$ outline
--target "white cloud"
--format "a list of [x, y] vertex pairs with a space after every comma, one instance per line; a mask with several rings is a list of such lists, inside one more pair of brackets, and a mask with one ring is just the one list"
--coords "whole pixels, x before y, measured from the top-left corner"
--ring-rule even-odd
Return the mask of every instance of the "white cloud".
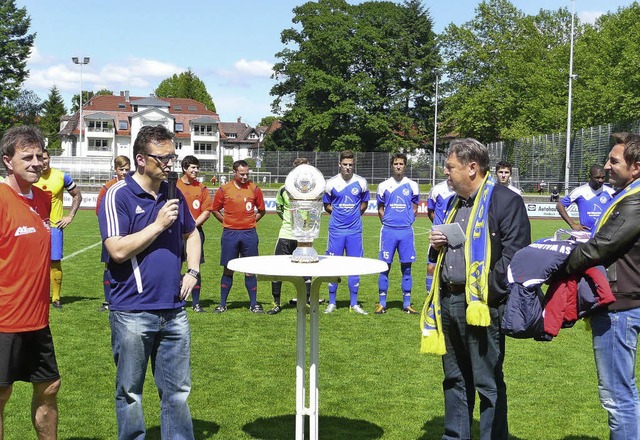
[[257, 77], [264, 77], [269, 78], [273, 71], [273, 64], [266, 61], [262, 61], [258, 60], [254, 61], [248, 61], [243, 58], [234, 63], [235, 70], [240, 74], [244, 76]]
[[604, 14], [604, 12], [600, 11], [583, 11], [578, 13], [578, 16], [580, 20], [580, 22], [585, 23], [594, 24], [597, 18]]

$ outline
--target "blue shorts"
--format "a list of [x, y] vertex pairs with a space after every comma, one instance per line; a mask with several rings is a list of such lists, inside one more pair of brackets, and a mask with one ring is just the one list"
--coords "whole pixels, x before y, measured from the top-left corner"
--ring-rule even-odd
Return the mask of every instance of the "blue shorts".
[[350, 234], [341, 234], [329, 231], [327, 246], [326, 255], [332, 255], [343, 256], [346, 250], [346, 256], [359, 257], [364, 257], [362, 234], [361, 232]]
[[225, 228], [222, 233], [221, 242], [220, 266], [226, 267], [229, 261], [236, 258], [240, 257], [259, 256], [258, 247], [259, 241], [256, 229], [235, 230]]
[[63, 256], [63, 230], [55, 227], [51, 227], [50, 232], [51, 230], [51, 261], [57, 261], [62, 260]]
[[414, 241], [414, 233], [413, 228], [405, 228], [399, 229], [386, 227], [382, 226], [380, 233], [379, 255], [378, 259], [390, 264], [393, 260], [396, 250], [397, 250], [399, 257], [401, 263], [412, 263], [416, 261], [416, 253]]

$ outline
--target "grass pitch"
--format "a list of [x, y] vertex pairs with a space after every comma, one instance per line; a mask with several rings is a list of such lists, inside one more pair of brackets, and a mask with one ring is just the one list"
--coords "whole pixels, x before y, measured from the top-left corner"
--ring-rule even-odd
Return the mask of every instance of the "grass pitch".
[[[401, 313], [400, 273], [397, 262], [390, 273], [389, 312], [384, 315], [372, 315], [378, 294], [376, 275], [361, 276], [360, 301], [370, 316], [349, 314], [346, 282], [338, 288], [338, 311], [320, 318], [320, 438], [325, 439], [440, 439], [442, 434], [443, 399], [441, 387], [442, 375], [440, 357], [419, 354], [419, 317]], [[273, 316], [249, 314], [248, 299], [241, 273], [236, 275], [227, 313], [218, 316], [210, 312], [219, 300], [219, 242], [222, 226], [212, 218], [205, 224], [206, 240], [201, 303], [209, 313], [189, 313], [192, 331], [192, 392], [189, 400], [197, 439], [289, 439], [294, 437], [295, 391], [295, 307], [286, 305], [280, 314]], [[100, 240], [96, 216], [89, 210], [80, 212], [65, 233], [65, 251], [62, 311], [51, 309], [51, 325], [63, 383], [59, 395], [60, 439], [87, 440], [116, 438], [114, 395], [115, 368], [111, 354], [108, 315], [97, 311], [102, 301]], [[595, 371], [589, 335], [581, 321], [572, 329], [564, 329], [554, 341], [545, 343], [507, 338], [505, 371], [508, 388], [510, 431], [514, 439], [539, 439], [592, 440], [608, 438], [606, 414], [599, 406]], [[35, 439], [29, 416], [31, 385], [17, 382], [5, 412], [5, 440]], [[415, 223], [418, 262], [414, 266], [413, 303], [419, 310], [426, 296], [424, 284], [427, 235], [432, 223], [422, 215]], [[144, 395], [145, 415], [149, 439], [159, 439], [159, 401], [149, 368]], [[280, 224], [277, 215], [267, 215], [258, 225], [261, 254], [272, 254]], [[377, 258], [379, 223], [377, 216], [364, 217], [365, 256]], [[565, 223], [555, 220], [533, 220], [533, 239], [550, 236]], [[270, 283], [259, 282], [258, 299], [267, 310], [271, 303]], [[325, 251], [327, 221], [325, 216], [316, 250]], [[283, 304], [295, 296], [293, 287], [284, 283], [282, 295]], [[478, 415], [476, 409], [474, 437], [478, 437]]]

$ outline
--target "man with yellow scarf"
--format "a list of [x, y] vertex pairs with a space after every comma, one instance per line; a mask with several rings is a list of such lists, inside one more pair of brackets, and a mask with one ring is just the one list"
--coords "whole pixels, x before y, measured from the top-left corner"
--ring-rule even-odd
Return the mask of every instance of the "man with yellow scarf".
[[443, 385], [445, 406], [443, 439], [470, 439], [476, 391], [480, 402], [480, 438], [484, 440], [507, 440], [508, 434], [506, 387], [503, 372], [505, 338], [499, 328], [507, 292], [506, 270], [515, 252], [530, 244], [530, 224], [522, 198], [507, 187], [497, 184], [495, 178], [489, 174], [489, 157], [487, 148], [475, 139], [458, 139], [451, 143], [445, 165], [445, 173], [455, 194], [448, 203], [445, 224], [458, 223], [465, 233], [465, 242], [451, 240], [441, 231], [432, 230], [429, 237], [431, 246], [430, 252], [438, 256], [432, 286], [421, 315], [422, 351], [442, 355], [444, 375]]
[[611, 289], [616, 299], [607, 309], [596, 312], [590, 319], [593, 347], [598, 379], [599, 398], [602, 406], [608, 413], [608, 420], [611, 440], [627, 440], [640, 438], [640, 403], [635, 377], [636, 352], [640, 323], [640, 225], [640, 135], [628, 133], [612, 134], [615, 144], [609, 155], [604, 169], [609, 172], [609, 179], [616, 191], [594, 228], [591, 239], [577, 247], [568, 259], [567, 273], [578, 273], [589, 267], [600, 265], [606, 266]]

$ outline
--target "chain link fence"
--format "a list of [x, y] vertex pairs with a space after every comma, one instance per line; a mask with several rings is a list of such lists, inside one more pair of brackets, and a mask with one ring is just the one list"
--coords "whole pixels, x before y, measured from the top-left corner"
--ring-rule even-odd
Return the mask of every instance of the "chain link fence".
[[[512, 183], [526, 192], [549, 193], [555, 186], [560, 192], [564, 192], [565, 174], [566, 133], [553, 133], [544, 135], [534, 136], [510, 142], [502, 141], [487, 144], [492, 166], [502, 159], [509, 160], [514, 168]], [[612, 145], [610, 134], [625, 131], [640, 133], [640, 121], [625, 123], [615, 123], [577, 130], [570, 140], [570, 158], [569, 191], [587, 181], [589, 168], [594, 164], [604, 165]], [[339, 152], [271, 151], [263, 151], [259, 166], [251, 167], [252, 180], [261, 183], [275, 184], [283, 183], [296, 158], [305, 157], [328, 178], [338, 173]], [[52, 156], [51, 165], [71, 174], [72, 178], [83, 188], [99, 190], [103, 183], [112, 178], [112, 159], [107, 157], [62, 157]], [[356, 153], [356, 173], [364, 177], [373, 188], [391, 175], [390, 164], [392, 153], [372, 152]], [[433, 168], [433, 151], [423, 150], [410, 154], [405, 174], [420, 184], [432, 184]], [[436, 183], [444, 180], [443, 170], [446, 154], [438, 152], [436, 156]], [[202, 160], [201, 168], [207, 182], [212, 175], [223, 176], [214, 172], [213, 162]], [[446, 151], [447, 144], [438, 145], [438, 151]], [[233, 173], [224, 173], [226, 180], [230, 180]]]

